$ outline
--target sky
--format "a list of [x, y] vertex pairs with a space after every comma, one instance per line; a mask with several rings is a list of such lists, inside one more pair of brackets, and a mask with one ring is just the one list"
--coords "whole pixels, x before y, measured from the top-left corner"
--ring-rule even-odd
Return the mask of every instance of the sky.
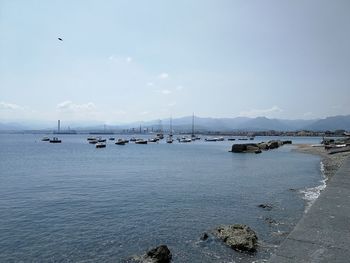
[[157, 0], [140, 1], [130, 0], [99, 1], [37, 0], [0, 0], [0, 121], [37, 120], [98, 121], [112, 124], [193, 115], [207, 117], [265, 116], [272, 118], [295, 119], [310, 119], [350, 113], [350, 0], [289, 0], [255, 0], [179, 0], [175, 1]]

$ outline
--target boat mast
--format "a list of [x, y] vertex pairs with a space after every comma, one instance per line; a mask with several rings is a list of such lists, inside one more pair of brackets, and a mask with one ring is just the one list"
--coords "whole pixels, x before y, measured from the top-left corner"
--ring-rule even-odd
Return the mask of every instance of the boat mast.
[[195, 137], [194, 130], [194, 114], [193, 112], [192, 121], [192, 135], [190, 136]]
[[171, 138], [172, 134], [172, 117], [170, 117], [170, 134], [169, 134]]
[[57, 133], [60, 133], [60, 120], [58, 120], [58, 124]]

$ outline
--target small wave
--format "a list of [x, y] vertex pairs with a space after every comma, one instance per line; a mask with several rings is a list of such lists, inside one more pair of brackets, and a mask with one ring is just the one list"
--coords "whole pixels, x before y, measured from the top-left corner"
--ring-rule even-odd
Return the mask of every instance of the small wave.
[[299, 191], [303, 196], [303, 199], [306, 200], [307, 203], [305, 209], [305, 213], [307, 213], [310, 208], [315, 201], [319, 196], [320, 194], [326, 187], [327, 177], [326, 179], [325, 172], [324, 164], [321, 160], [320, 165], [320, 170], [323, 178], [320, 182], [321, 184], [315, 187], [312, 187], [304, 189]]

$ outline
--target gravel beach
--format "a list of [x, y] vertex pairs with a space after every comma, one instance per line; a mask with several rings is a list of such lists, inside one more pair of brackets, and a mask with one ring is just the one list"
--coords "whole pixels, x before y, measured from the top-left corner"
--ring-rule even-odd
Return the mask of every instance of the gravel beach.
[[320, 155], [322, 159], [322, 162], [324, 166], [324, 173], [327, 179], [329, 179], [333, 177], [333, 176], [336, 172], [341, 166], [344, 162], [345, 159], [350, 156], [350, 152], [344, 152], [331, 155], [323, 148], [325, 147], [315, 147], [308, 144], [297, 144], [295, 150], [299, 152], [311, 154]]

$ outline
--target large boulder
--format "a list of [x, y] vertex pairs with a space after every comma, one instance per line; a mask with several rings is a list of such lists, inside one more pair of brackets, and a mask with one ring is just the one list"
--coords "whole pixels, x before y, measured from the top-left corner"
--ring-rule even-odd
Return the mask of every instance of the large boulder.
[[282, 144], [282, 142], [280, 141], [275, 140], [273, 141], [269, 141], [268, 143], [269, 149], [275, 149], [281, 146]]
[[172, 255], [169, 249], [166, 245], [161, 245], [159, 246], [154, 248], [150, 250], [145, 254], [141, 256], [135, 256], [133, 257], [128, 261], [125, 262], [135, 263], [170, 263], [172, 258]]
[[247, 251], [252, 252], [256, 251], [258, 238], [255, 232], [251, 228], [246, 225], [240, 224], [234, 224], [232, 225], [226, 225], [217, 227], [214, 231], [213, 234], [223, 241], [227, 245], [233, 249], [239, 251]]
[[269, 148], [268, 144], [264, 142], [262, 142], [258, 144], [258, 147], [262, 150], [268, 150]]
[[259, 149], [258, 145], [253, 143], [249, 143], [247, 144], [233, 144], [231, 150], [232, 152], [239, 153], [253, 153]]
[[170, 251], [166, 245], [162, 245], [155, 248], [154, 248], [147, 252], [146, 257], [154, 261], [151, 262], [158, 263], [167, 263], [171, 261], [172, 255]]

